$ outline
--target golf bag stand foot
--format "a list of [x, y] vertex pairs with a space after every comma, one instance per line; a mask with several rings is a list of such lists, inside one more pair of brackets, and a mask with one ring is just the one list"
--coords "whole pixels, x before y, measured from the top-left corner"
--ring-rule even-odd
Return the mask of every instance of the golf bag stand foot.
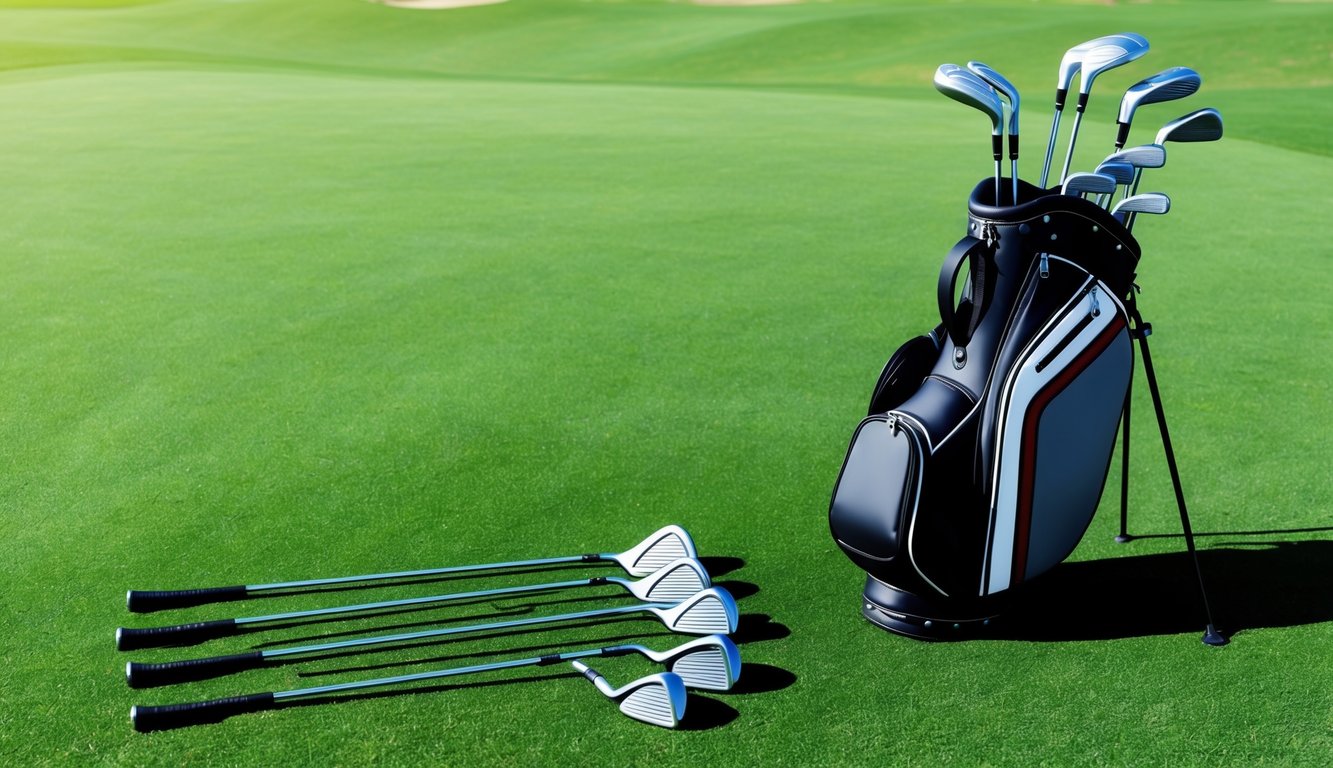
[[961, 640], [979, 637], [1003, 611], [1009, 601], [1005, 595], [958, 604], [952, 604], [943, 610], [937, 601], [923, 599], [913, 594], [880, 581], [872, 576], [867, 576], [862, 603], [862, 615], [873, 624], [889, 631], [922, 640]]
[[[1229, 641], [1216, 630], [1198, 557], [1180, 478], [1165, 417], [1160, 391], [1151, 359], [1147, 338], [1152, 332], [1151, 324], [1145, 323], [1138, 310], [1135, 295], [1132, 290], [1125, 303], [1132, 325], [1131, 335], [1139, 342], [1145, 373], [1155, 410], [1160, 434], [1181, 520], [1182, 530], [1198, 583], [1206, 620], [1206, 628], [1201, 642], [1210, 646], [1225, 646]], [[1128, 425], [1129, 415], [1127, 398], [1125, 411], [1123, 415], [1125, 440], [1123, 456], [1128, 456]], [[1124, 530], [1124, 498], [1122, 494], [1122, 535]], [[1127, 458], [1123, 466], [1127, 470]], [[1122, 491], [1126, 488], [1122, 479]]]

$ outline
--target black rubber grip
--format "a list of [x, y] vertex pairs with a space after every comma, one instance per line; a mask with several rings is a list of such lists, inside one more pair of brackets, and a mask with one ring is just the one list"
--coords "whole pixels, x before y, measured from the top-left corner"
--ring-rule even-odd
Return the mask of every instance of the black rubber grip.
[[1115, 142], [1116, 149], [1122, 148], [1127, 142], [1131, 124], [1122, 122], [1118, 124], [1117, 136]]
[[581, 562], [601, 562], [602, 558], [600, 554], [594, 553], [590, 553], [581, 555]]
[[273, 707], [275, 700], [273, 693], [261, 693], [192, 703], [158, 706], [135, 706], [131, 708], [130, 716], [135, 731], [146, 732], [176, 728], [192, 725], [219, 722], [233, 715], [259, 711]]
[[1017, 160], [1019, 157], [1019, 134], [1010, 134], [1008, 138], [1009, 144], [1009, 160]]
[[1068, 92], [1066, 88], [1058, 88], [1056, 94], [1055, 107], [1056, 111], [1062, 111]]
[[245, 586], [228, 586], [212, 588], [166, 591], [140, 591], [130, 590], [127, 594], [127, 607], [130, 612], [142, 613], [244, 599], [249, 596]]
[[214, 678], [263, 666], [264, 658], [261, 650], [241, 654], [158, 663], [128, 663], [126, 669], [126, 681], [131, 688], [146, 688]]
[[193, 645], [212, 639], [237, 634], [238, 628], [234, 619], [219, 620], [160, 627], [138, 629], [128, 628], [119, 628], [116, 633], [117, 648], [122, 651], [160, 647]]
[[1000, 160], [1003, 156], [1003, 136], [998, 134], [992, 134], [992, 144], [993, 156], [995, 160]]

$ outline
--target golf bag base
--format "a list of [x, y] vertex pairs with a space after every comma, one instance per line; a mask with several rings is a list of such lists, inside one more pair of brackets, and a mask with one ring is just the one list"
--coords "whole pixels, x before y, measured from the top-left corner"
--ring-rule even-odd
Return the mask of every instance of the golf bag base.
[[942, 604], [938, 601], [923, 598], [878, 580], [868, 575], [862, 601], [862, 615], [873, 624], [889, 631], [917, 639], [942, 641], [969, 639], [984, 635], [991, 624], [1004, 610], [1010, 602], [1010, 594], [1006, 593], [972, 601], [954, 601]]

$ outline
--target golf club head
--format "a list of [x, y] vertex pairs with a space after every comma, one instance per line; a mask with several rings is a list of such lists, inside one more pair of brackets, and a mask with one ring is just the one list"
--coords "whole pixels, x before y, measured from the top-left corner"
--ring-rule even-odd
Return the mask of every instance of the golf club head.
[[652, 602], [677, 602], [682, 601], [711, 586], [710, 578], [700, 563], [692, 557], [684, 557], [671, 562], [644, 578], [636, 582], [618, 581], [636, 597], [642, 600]]
[[[1146, 47], [1146, 40], [1135, 33], [1118, 33], [1097, 38], [1081, 43], [1069, 49], [1062, 58], [1058, 72], [1057, 91], [1066, 92], [1072, 84], [1074, 76], [1081, 70], [1084, 58], [1089, 51], [1100, 46], [1115, 43], [1119, 40], [1127, 41], [1132, 40], [1142, 40]], [[1063, 101], [1062, 97], [1057, 101]]]
[[1220, 113], [1214, 108], [1204, 108], [1175, 119], [1165, 125], [1158, 133], [1154, 143], [1160, 145], [1167, 141], [1180, 142], [1206, 142], [1219, 140], [1223, 134], [1223, 122]]
[[992, 121], [992, 135], [999, 137], [1003, 120], [1003, 104], [994, 89], [978, 76], [958, 65], [945, 63], [937, 68], [934, 78], [935, 88], [950, 98], [979, 110], [986, 114]]
[[1019, 130], [1020, 95], [1018, 89], [998, 72], [984, 63], [977, 61], [968, 61], [967, 69], [984, 81], [1008, 101], [1010, 106], [1010, 115], [1008, 125], [1008, 131], [1011, 137], [1018, 137]]
[[1080, 69], [1081, 74], [1079, 108], [1082, 111], [1095, 78], [1104, 72], [1131, 62], [1145, 55], [1150, 47], [1146, 38], [1134, 33], [1123, 33], [1104, 40], [1084, 51]]
[[613, 557], [628, 574], [641, 577], [649, 575], [666, 565], [681, 558], [694, 558], [698, 556], [690, 535], [682, 527], [673, 524], [664, 527], [653, 533], [632, 549]]
[[687, 688], [717, 691], [729, 691], [739, 678], [741, 670], [741, 659], [738, 649], [727, 636], [716, 634], [694, 640], [662, 654], [646, 653], [651, 658], [667, 665], [668, 669], [681, 677]]
[[1127, 162], [1106, 160], [1094, 170], [1095, 173], [1102, 174], [1112, 177], [1116, 181], [1117, 185], [1127, 185], [1132, 183], [1135, 173], [1135, 166]]
[[1112, 176], [1100, 173], [1083, 173], [1070, 174], [1062, 187], [1062, 194], [1080, 196], [1088, 193], [1101, 194], [1113, 194], [1117, 186], [1116, 179]]
[[1124, 199], [1114, 206], [1110, 213], [1121, 216], [1131, 213], [1165, 214], [1170, 210], [1171, 202], [1167, 194], [1156, 192], [1149, 192], [1135, 195]]
[[722, 587], [710, 587], [671, 607], [662, 609], [651, 608], [671, 631], [697, 635], [723, 634], [728, 635], [736, 630], [738, 619], [738, 611], [733, 597]]
[[659, 673], [641, 678], [614, 690], [602, 675], [581, 662], [573, 661], [572, 666], [594, 684], [603, 694], [619, 703], [621, 712], [636, 720], [666, 728], [675, 728], [684, 716], [687, 700], [686, 686], [680, 676], [672, 672]]
[[1159, 168], [1165, 164], [1166, 154], [1164, 147], [1159, 144], [1145, 144], [1121, 150], [1108, 155], [1103, 162], [1104, 164], [1117, 163], [1127, 163], [1136, 168]]
[[1121, 101], [1118, 117], [1118, 132], [1115, 146], [1117, 150], [1123, 147], [1127, 140], [1134, 113], [1141, 105], [1159, 103], [1184, 98], [1196, 92], [1201, 84], [1201, 76], [1194, 70], [1187, 67], [1172, 67], [1142, 80], [1127, 89]]

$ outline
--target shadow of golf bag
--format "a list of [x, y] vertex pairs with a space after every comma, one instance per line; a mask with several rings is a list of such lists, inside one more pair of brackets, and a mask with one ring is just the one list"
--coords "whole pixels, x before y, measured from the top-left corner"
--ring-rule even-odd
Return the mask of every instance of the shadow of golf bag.
[[906, 342], [891, 356], [873, 391], [868, 416], [856, 428], [832, 496], [829, 514], [831, 534], [848, 557], [869, 574], [861, 610], [870, 621], [903, 635], [940, 639], [975, 635], [999, 613], [1014, 589], [1056, 566], [1074, 550], [1091, 522], [1105, 483], [1134, 363], [1125, 299], [1130, 293], [1141, 248], [1124, 226], [1094, 202], [1022, 184], [1018, 205], [995, 207], [990, 179], [979, 184], [969, 199], [968, 233], [946, 256], [937, 283], [940, 324], [929, 333]]

